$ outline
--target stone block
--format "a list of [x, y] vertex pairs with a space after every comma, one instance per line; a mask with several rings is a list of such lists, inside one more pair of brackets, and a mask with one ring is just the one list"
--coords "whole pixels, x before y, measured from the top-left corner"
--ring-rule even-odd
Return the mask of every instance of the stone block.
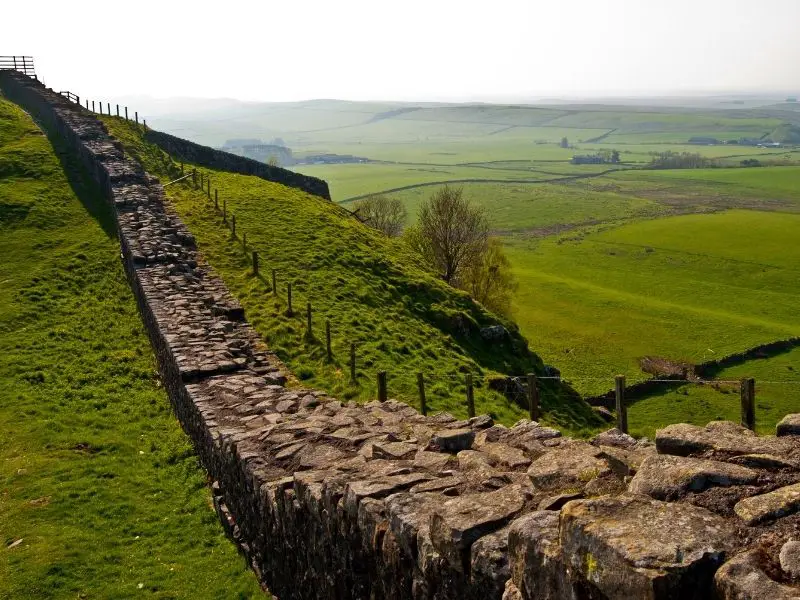
[[665, 503], [645, 496], [627, 495], [614, 498], [570, 501], [560, 512], [560, 539], [564, 558], [569, 568], [585, 580], [586, 584], [610, 600], [634, 598], [704, 600], [710, 597], [714, 573], [735, 548], [735, 530], [728, 521], [704, 509], [684, 504]]
[[629, 492], [647, 495], [657, 499], [671, 499], [690, 491], [698, 492], [710, 487], [739, 485], [755, 483], [759, 476], [757, 472], [744, 467], [716, 461], [667, 455], [654, 455], [644, 460], [629, 486]]

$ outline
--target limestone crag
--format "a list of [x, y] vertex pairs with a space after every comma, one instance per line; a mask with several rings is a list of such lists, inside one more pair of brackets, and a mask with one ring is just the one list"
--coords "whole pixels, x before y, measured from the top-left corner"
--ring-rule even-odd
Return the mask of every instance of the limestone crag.
[[485, 415], [463, 421], [446, 414], [425, 417], [401, 402], [342, 403], [320, 391], [286, 386], [287, 372], [246, 321], [243, 310], [197, 253], [193, 237], [167, 204], [162, 186], [125, 153], [93, 115], [22, 75], [0, 71], [3, 92], [33, 114], [53, 136], [63, 137], [105, 194], [117, 222], [123, 261], [158, 359], [160, 370], [175, 411], [211, 478], [214, 503], [221, 520], [265, 585], [279, 598], [574, 599], [799, 597], [797, 535], [800, 518], [800, 436], [795, 436], [797, 417], [785, 420], [778, 437], [759, 437], [731, 422], [706, 426], [674, 425], [659, 431], [654, 444], [611, 430], [587, 442], [562, 437], [559, 431], [525, 420], [508, 429]]

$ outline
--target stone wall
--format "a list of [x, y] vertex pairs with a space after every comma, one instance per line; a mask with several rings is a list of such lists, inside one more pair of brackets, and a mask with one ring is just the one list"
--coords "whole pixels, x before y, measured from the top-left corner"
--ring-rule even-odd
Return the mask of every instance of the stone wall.
[[174, 157], [201, 166], [243, 174], [256, 176], [266, 180], [297, 188], [307, 192], [331, 200], [327, 182], [315, 177], [304, 175], [279, 167], [270, 165], [242, 156], [204, 146], [158, 131], [148, 129], [145, 136], [148, 141], [157, 145]]
[[717, 422], [704, 427], [674, 425], [659, 431], [654, 443], [611, 431], [584, 442], [565, 438], [557, 431], [526, 420], [508, 429], [483, 416], [461, 422], [446, 414], [424, 417], [402, 402], [342, 403], [319, 391], [285, 386], [287, 372], [247, 324], [242, 309], [198, 255], [193, 237], [167, 204], [161, 185], [127, 157], [94, 116], [23, 76], [0, 71], [2, 91], [34, 115], [51, 135], [64, 138], [106, 195], [117, 222], [123, 260], [158, 360], [173, 408], [213, 481], [214, 503], [224, 525], [263, 582], [280, 598], [560, 599], [703, 598], [800, 598], [800, 544], [789, 541], [800, 529], [800, 416], [786, 417], [776, 436], [759, 437], [733, 423]]

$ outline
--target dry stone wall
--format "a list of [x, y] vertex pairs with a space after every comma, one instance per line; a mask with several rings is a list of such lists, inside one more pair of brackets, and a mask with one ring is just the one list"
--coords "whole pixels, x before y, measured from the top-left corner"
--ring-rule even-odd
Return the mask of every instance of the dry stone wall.
[[256, 176], [266, 180], [297, 188], [307, 192], [331, 200], [327, 182], [318, 178], [301, 174], [279, 167], [266, 164], [253, 159], [204, 146], [161, 132], [149, 129], [146, 133], [146, 139], [160, 147], [174, 157], [190, 162], [194, 164], [237, 173]]
[[398, 401], [345, 404], [319, 391], [285, 386], [287, 372], [247, 324], [242, 309], [198, 255], [192, 235], [171, 210], [160, 184], [127, 156], [94, 116], [23, 76], [0, 71], [0, 84], [6, 94], [36, 116], [52, 136], [62, 136], [103, 190], [117, 220], [122, 257], [155, 351], [173, 407], [212, 479], [214, 502], [223, 523], [263, 582], [280, 598], [546, 599], [800, 598], [800, 533], [800, 415], [786, 417], [776, 436], [758, 437], [734, 423], [716, 422], [703, 427], [680, 424], [659, 430], [655, 442], [634, 439], [613, 429], [588, 441], [567, 439], [555, 430], [527, 420], [507, 429], [484, 415], [462, 422], [446, 414], [425, 417]]

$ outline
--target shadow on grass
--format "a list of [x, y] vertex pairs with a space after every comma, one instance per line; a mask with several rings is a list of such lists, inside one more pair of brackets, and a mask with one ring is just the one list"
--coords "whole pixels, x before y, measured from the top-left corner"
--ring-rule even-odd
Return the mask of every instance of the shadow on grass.
[[107, 236], [114, 239], [118, 238], [116, 223], [110, 207], [104, 198], [99, 187], [76, 157], [73, 149], [69, 147], [66, 139], [57, 132], [47, 127], [41, 121], [36, 122], [46, 134], [61, 165], [66, 178], [73, 191], [91, 217], [95, 219]]

